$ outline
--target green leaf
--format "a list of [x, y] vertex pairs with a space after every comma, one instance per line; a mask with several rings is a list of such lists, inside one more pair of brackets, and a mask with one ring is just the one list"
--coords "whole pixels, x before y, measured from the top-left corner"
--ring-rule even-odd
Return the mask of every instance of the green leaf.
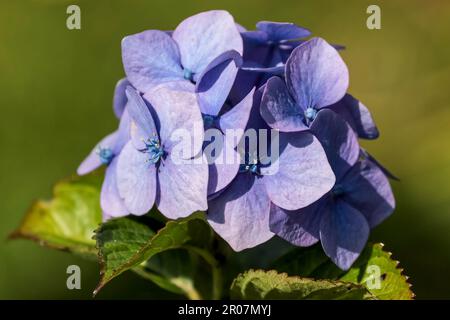
[[283, 299], [288, 300], [321, 299], [335, 299], [339, 300], [348, 299], [372, 299], [371, 295], [366, 288], [360, 285], [338, 281], [326, 280], [316, 280], [294, 276], [290, 277], [285, 273], [279, 273], [273, 270], [268, 271], [258, 270], [249, 270], [244, 273], [239, 275], [232, 283], [230, 295], [232, 299]]
[[368, 244], [359, 257], [348, 271], [343, 271], [336, 267], [324, 253], [320, 245], [316, 245], [309, 248], [299, 248], [292, 251], [282, 257], [272, 265], [273, 268], [291, 275], [297, 275], [307, 277], [312, 277], [318, 279], [330, 279], [346, 281], [366, 286], [371, 293], [379, 299], [411, 299], [415, 296], [411, 290], [411, 286], [408, 282], [408, 277], [403, 274], [403, 269], [398, 268], [399, 262], [392, 259], [390, 253], [383, 250], [383, 244], [377, 243], [375, 244]]
[[[107, 283], [125, 271], [137, 267], [141, 268], [146, 266], [146, 261], [158, 254], [169, 250], [183, 248], [189, 249], [201, 255], [208, 254], [202, 249], [210, 243], [211, 230], [204, 220], [203, 214], [194, 214], [187, 218], [175, 221], [170, 221], [161, 229], [155, 234], [148, 225], [136, 220], [132, 218], [125, 218], [113, 219], [101, 225], [96, 232], [97, 247], [99, 251], [99, 258], [101, 266], [101, 279], [93, 294], [95, 294]], [[153, 273], [148, 278], [158, 278]]]
[[97, 228], [101, 221], [101, 211], [99, 203], [100, 191], [100, 187], [104, 176], [100, 170], [95, 173], [81, 177], [74, 177], [60, 182], [55, 185], [51, 201], [37, 201], [31, 206], [18, 229], [11, 234], [10, 238], [21, 238], [30, 239], [37, 242], [41, 245], [62, 250], [66, 250], [89, 258], [96, 258], [96, 253], [95, 242], [92, 238], [94, 230]]
[[162, 252], [152, 257], [144, 266], [133, 269], [136, 272], [142, 276], [152, 281], [162, 288], [171, 292], [178, 294], [185, 295], [191, 299], [197, 300], [201, 298], [201, 294], [199, 294], [199, 289], [195, 287], [194, 283], [197, 271], [199, 256], [185, 249], [173, 249]]

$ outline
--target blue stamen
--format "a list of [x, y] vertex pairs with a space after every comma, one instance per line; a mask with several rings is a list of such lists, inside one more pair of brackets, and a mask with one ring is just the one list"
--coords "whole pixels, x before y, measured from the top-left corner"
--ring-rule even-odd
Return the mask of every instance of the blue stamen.
[[205, 130], [215, 126], [218, 119], [218, 117], [213, 115], [205, 114], [202, 115], [203, 119], [204, 125]]
[[145, 142], [146, 148], [143, 152], [147, 153], [151, 156], [150, 157], [148, 161], [154, 164], [158, 163], [161, 158], [165, 155], [165, 152], [156, 138], [151, 138], [153, 139], [149, 139]]
[[317, 114], [317, 110], [314, 108], [309, 107], [305, 110], [304, 115], [307, 120], [307, 121], [312, 122], [315, 118]]
[[109, 148], [105, 148], [99, 147], [97, 153], [99, 157], [102, 164], [107, 165], [111, 162], [114, 156], [114, 155], [113, 151]]
[[246, 173], [248, 172], [252, 174], [259, 175], [260, 175], [260, 171], [259, 164], [257, 163], [254, 163], [250, 164], [241, 164], [239, 170], [240, 173]]
[[184, 70], [184, 79], [191, 81], [193, 81], [193, 75], [192, 71], [186, 68]]

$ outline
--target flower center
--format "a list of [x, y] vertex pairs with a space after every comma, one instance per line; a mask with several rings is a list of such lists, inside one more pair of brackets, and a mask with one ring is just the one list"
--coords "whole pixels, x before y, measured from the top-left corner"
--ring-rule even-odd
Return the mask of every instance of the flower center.
[[208, 128], [216, 127], [217, 122], [218, 120], [218, 116], [211, 115], [207, 114], [202, 114], [204, 126], [205, 130], [210, 129]]
[[317, 110], [315, 108], [309, 107], [305, 110], [304, 115], [308, 123], [312, 122], [315, 118], [317, 114]]
[[241, 164], [239, 170], [240, 173], [248, 173], [246, 172], [256, 175], [261, 175], [259, 163], [256, 160], [251, 163], [247, 164]]
[[149, 139], [145, 142], [146, 148], [143, 152], [149, 154], [149, 158], [148, 161], [154, 164], [158, 163], [161, 158], [165, 155], [165, 152], [157, 139], [153, 138]]
[[194, 83], [193, 78], [194, 75], [192, 71], [186, 68], [184, 69], [184, 73], [183, 75], [184, 79], [188, 80]]
[[114, 156], [114, 155], [113, 151], [109, 148], [105, 148], [99, 147], [97, 153], [99, 157], [102, 164], [107, 165], [111, 162]]

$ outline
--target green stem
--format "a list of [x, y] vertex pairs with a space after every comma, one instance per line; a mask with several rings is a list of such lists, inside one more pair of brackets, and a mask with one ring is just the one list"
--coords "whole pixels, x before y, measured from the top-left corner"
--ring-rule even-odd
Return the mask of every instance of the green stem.
[[183, 247], [196, 253], [200, 256], [210, 265], [212, 272], [212, 300], [220, 300], [222, 296], [222, 288], [223, 284], [222, 273], [219, 262], [215, 258], [215, 257], [205, 250], [189, 245], [182, 246]]

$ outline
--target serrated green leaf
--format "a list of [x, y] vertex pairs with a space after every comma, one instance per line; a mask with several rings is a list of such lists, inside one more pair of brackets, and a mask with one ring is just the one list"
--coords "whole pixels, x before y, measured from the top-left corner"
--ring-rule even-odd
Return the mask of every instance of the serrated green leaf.
[[411, 299], [415, 296], [411, 290], [411, 286], [407, 281], [408, 277], [403, 274], [403, 270], [398, 268], [399, 262], [392, 259], [390, 253], [383, 250], [383, 244], [378, 243], [374, 244], [368, 244], [359, 257], [348, 271], [343, 271], [336, 267], [324, 253], [320, 245], [316, 245], [309, 248], [299, 248], [294, 250], [282, 257], [271, 266], [281, 272], [286, 272], [290, 275], [296, 275], [318, 279], [332, 279], [346, 281], [366, 286], [371, 293], [379, 299]]
[[97, 245], [101, 267], [101, 279], [97, 287], [94, 292], [95, 295], [104, 285], [123, 272], [132, 268], [145, 266], [145, 262], [154, 256], [168, 250], [183, 248], [192, 248], [198, 251], [205, 246], [209, 244], [209, 239], [211, 232], [202, 215], [200, 214], [194, 214], [187, 218], [175, 221], [170, 221], [161, 229], [155, 234], [147, 225], [131, 218], [125, 218], [113, 219], [101, 225], [96, 234]]
[[233, 299], [273, 299], [296, 300], [325, 299], [335, 299], [339, 300], [348, 299], [371, 299], [372, 297], [365, 287], [360, 285], [338, 281], [326, 280], [316, 280], [298, 277], [291, 277], [284, 273], [279, 273], [274, 270], [267, 271], [261, 270], [251, 270], [239, 275], [233, 282], [231, 288], [230, 297]]
[[101, 221], [101, 211], [99, 203], [100, 192], [100, 188], [103, 178], [103, 172], [99, 171], [92, 174], [81, 177], [74, 177], [56, 184], [54, 188], [52, 200], [48, 201], [38, 201], [34, 203], [27, 213], [18, 229], [11, 234], [10, 238], [24, 238], [33, 240], [44, 246], [69, 251], [90, 258], [96, 258], [96, 253], [95, 242], [92, 238], [94, 230], [97, 228]]

